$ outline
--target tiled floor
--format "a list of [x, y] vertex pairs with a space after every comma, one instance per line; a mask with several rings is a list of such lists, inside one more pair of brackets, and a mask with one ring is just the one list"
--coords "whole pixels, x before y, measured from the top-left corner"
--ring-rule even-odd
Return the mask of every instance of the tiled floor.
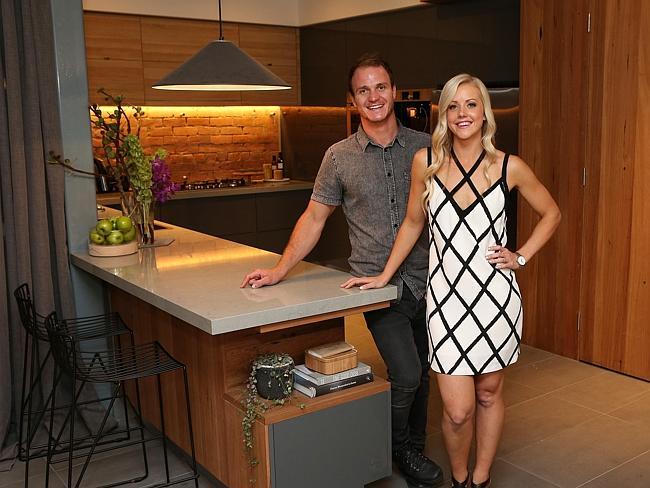
[[[498, 455], [492, 471], [493, 488], [650, 488], [650, 384], [525, 346], [519, 362], [507, 371], [505, 393], [507, 406], [505, 427]], [[141, 469], [140, 452], [132, 447], [92, 462], [81, 486], [89, 487], [121, 477], [135, 476]], [[347, 339], [359, 348], [361, 360], [372, 365], [378, 375], [385, 377], [385, 368], [361, 317], [356, 315], [347, 321]], [[437, 389], [432, 387], [429, 412], [429, 435], [425, 452], [442, 465], [448, 479], [449, 469], [439, 425], [441, 406]], [[144, 482], [130, 486], [145, 487], [159, 482], [164, 475], [159, 445], [150, 446], [151, 476]], [[18, 462], [12, 471], [0, 473], [0, 488], [17, 488], [24, 484], [24, 466]], [[404, 481], [396, 471], [391, 477], [373, 483], [366, 488], [407, 488]], [[41, 459], [32, 464], [30, 486], [36, 488], [44, 487], [43, 463]], [[65, 464], [59, 464], [51, 472], [50, 487], [65, 488]], [[172, 472], [181, 473], [188, 467], [172, 454], [171, 460]], [[200, 481], [201, 488], [215, 487], [203, 477]], [[190, 488], [193, 482], [177, 486]]]

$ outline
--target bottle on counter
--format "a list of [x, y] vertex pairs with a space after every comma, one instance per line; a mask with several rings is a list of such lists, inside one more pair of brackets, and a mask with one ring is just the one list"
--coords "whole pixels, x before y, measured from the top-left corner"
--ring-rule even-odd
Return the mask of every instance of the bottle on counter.
[[284, 162], [282, 154], [282, 152], [279, 152], [278, 155], [277, 163], [278, 169], [279, 170], [282, 172], [282, 177], [285, 177], [285, 173]]
[[284, 176], [283, 172], [284, 170], [284, 161], [282, 161], [282, 155], [280, 152], [280, 157], [276, 158], [275, 156], [272, 157], [273, 165], [273, 179], [276, 180], [281, 180]]

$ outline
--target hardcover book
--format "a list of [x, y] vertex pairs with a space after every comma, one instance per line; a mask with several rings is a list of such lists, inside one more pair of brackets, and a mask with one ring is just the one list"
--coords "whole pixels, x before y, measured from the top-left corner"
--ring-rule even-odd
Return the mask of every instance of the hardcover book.
[[311, 398], [346, 389], [373, 381], [373, 373], [365, 373], [363, 374], [322, 385], [317, 385], [309, 381], [298, 375], [294, 375], [294, 389], [302, 393]]
[[322, 385], [348, 378], [364, 374], [371, 373], [372, 371], [370, 366], [359, 361], [357, 367], [333, 374], [328, 375], [317, 372], [308, 368], [303, 364], [295, 366], [294, 375], [299, 376], [309, 381], [315, 385]]

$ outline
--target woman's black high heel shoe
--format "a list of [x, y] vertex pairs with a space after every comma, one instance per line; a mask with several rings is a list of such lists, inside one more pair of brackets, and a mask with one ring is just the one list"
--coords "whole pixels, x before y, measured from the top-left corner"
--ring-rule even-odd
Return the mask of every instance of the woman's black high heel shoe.
[[467, 477], [463, 482], [460, 482], [454, 479], [453, 475], [452, 474], [451, 481], [452, 483], [451, 488], [468, 488], [469, 478], [469, 474]]
[[489, 488], [491, 480], [489, 476], [488, 479], [485, 481], [481, 483], [475, 484], [477, 483], [472, 482], [470, 486], [472, 487], [470, 488]]

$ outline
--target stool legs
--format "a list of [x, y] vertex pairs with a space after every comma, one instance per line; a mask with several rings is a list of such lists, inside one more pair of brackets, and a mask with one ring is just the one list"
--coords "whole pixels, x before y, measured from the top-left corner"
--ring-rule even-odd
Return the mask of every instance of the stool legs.
[[195, 476], [194, 480], [195, 484], [195, 488], [199, 488], [198, 478], [197, 473], [197, 467], [195, 450], [193, 428], [192, 423], [190, 402], [189, 389], [189, 385], [187, 373], [187, 369], [184, 365], [182, 369], [183, 374], [185, 393], [186, 401], [187, 417], [190, 441], [192, 461], [192, 469]]

